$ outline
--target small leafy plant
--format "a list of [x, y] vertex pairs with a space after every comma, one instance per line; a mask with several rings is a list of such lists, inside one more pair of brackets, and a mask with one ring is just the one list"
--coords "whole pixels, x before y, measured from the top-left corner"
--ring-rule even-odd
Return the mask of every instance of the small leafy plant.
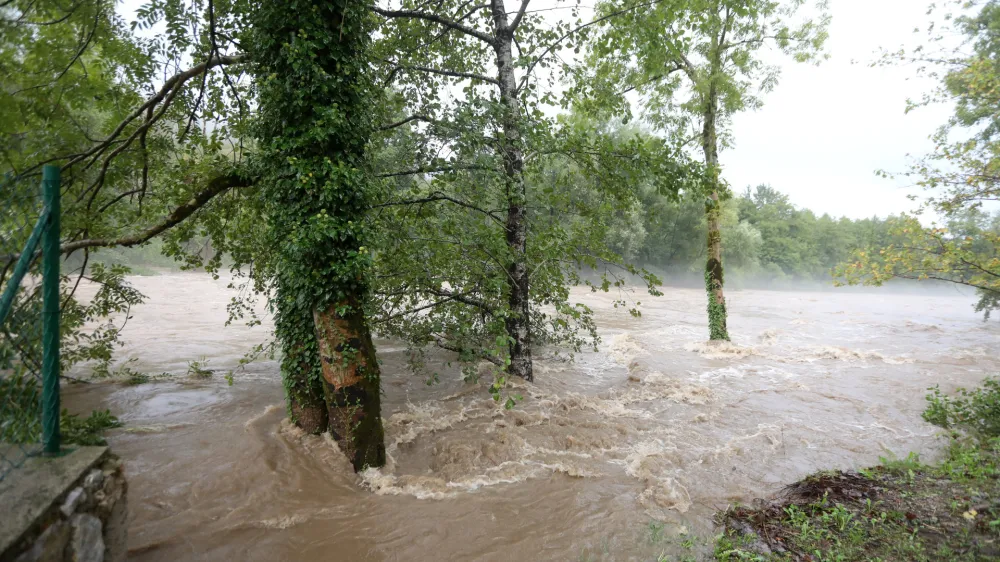
[[947, 429], [962, 430], [980, 438], [1000, 437], [1000, 379], [991, 377], [984, 380], [980, 387], [970, 390], [960, 388], [955, 396], [944, 395], [938, 385], [927, 389], [932, 392], [925, 397], [929, 405], [922, 415], [924, 420], [934, 425]]
[[213, 375], [214, 371], [205, 367], [209, 361], [203, 357], [201, 360], [194, 360], [189, 362], [187, 373], [189, 377], [197, 379], [205, 379], [209, 378]]
[[63, 409], [60, 419], [60, 431], [63, 443], [87, 446], [106, 445], [106, 442], [102, 435], [104, 431], [121, 426], [120, 421], [107, 410], [94, 410], [88, 418], [82, 418]]

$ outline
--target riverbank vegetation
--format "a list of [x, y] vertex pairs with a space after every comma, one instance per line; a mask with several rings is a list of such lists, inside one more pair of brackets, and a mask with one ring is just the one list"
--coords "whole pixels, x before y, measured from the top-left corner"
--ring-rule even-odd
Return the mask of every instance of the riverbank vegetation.
[[716, 542], [715, 559], [721, 561], [749, 560], [766, 561], [807, 560], [812, 561], [841, 560], [924, 561], [947, 560], [976, 561], [1000, 559], [1000, 380], [987, 379], [981, 388], [960, 391], [956, 397], [943, 394], [936, 387], [929, 396], [923, 418], [946, 431], [949, 444], [941, 462], [925, 464], [913, 453], [904, 459], [883, 459], [881, 465], [857, 471], [831, 471], [814, 474], [786, 488], [775, 499], [752, 506], [733, 506], [717, 516], [725, 531]]

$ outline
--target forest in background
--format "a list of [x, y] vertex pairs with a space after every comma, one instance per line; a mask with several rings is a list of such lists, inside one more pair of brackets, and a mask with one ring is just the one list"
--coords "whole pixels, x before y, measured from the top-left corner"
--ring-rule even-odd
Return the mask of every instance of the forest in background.
[[[833, 286], [834, 270], [858, 251], [877, 251], [891, 243], [890, 224], [896, 216], [856, 219], [832, 216], [796, 206], [787, 195], [764, 183], [752, 189], [748, 187], [722, 203], [723, 252], [729, 271], [729, 280], [736, 286], [784, 288]], [[661, 195], [653, 188], [645, 188], [631, 207], [608, 218], [607, 245], [626, 260], [655, 272], [666, 284], [699, 285], [705, 256], [703, 203], [690, 197], [678, 199]], [[163, 269], [180, 270], [184, 264], [164, 255], [162, 243], [156, 239], [143, 247], [100, 249], [92, 257], [95, 263], [126, 264], [135, 274], [148, 275]], [[947, 228], [957, 236], [981, 238], [983, 233], [1000, 233], [1000, 213], [974, 208], [947, 218]], [[196, 239], [189, 242], [189, 251], [212, 255], [210, 239]]]

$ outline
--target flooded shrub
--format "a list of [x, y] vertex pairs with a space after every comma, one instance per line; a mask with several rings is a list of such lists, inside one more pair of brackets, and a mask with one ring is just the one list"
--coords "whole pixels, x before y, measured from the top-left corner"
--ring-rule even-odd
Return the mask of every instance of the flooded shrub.
[[926, 396], [928, 405], [922, 416], [925, 421], [946, 429], [962, 430], [981, 438], [1000, 437], [1000, 380], [992, 376], [984, 380], [981, 387], [970, 390], [959, 388], [956, 396], [949, 396], [943, 393], [937, 385], [929, 389], [931, 393]]
[[117, 418], [111, 414], [109, 410], [94, 410], [88, 418], [82, 418], [63, 409], [60, 420], [60, 427], [63, 443], [87, 446], [98, 445], [107, 445], [102, 435], [105, 430], [120, 427], [121, 424]]

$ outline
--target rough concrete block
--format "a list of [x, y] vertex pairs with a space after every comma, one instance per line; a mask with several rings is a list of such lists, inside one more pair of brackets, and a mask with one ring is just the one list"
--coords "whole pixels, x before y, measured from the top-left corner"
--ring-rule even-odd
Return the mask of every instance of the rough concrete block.
[[73, 531], [66, 557], [67, 562], [103, 562], [105, 548], [103, 538], [103, 531], [101, 521], [95, 516], [88, 514], [76, 514], [71, 518], [70, 523]]
[[64, 516], [68, 518], [73, 515], [79, 505], [83, 503], [86, 499], [86, 491], [81, 487], [76, 487], [67, 496], [63, 504], [60, 508]]
[[46, 529], [36, 540], [30, 549], [21, 554], [15, 562], [62, 562], [64, 558], [64, 553], [70, 538], [70, 526], [58, 520]]
[[99, 469], [94, 468], [90, 471], [84, 479], [83, 484], [84, 488], [89, 491], [92, 492], [100, 488], [104, 480], [104, 473]]
[[104, 525], [105, 558], [105, 562], [122, 562], [126, 560], [128, 548], [127, 541], [127, 524], [128, 514], [127, 497], [123, 490], [112, 507]]
[[[97, 465], [102, 463], [107, 451], [106, 447], [77, 447], [58, 457], [32, 457], [27, 460], [23, 468], [9, 473], [0, 481], [0, 560], [13, 560], [21, 551], [14, 552], [15, 547], [29, 546], [37, 535], [50, 521], [49, 515], [60, 514], [59, 509], [63, 503], [57, 500], [66, 498], [82, 477]], [[5, 447], [0, 443], [0, 452]]]

